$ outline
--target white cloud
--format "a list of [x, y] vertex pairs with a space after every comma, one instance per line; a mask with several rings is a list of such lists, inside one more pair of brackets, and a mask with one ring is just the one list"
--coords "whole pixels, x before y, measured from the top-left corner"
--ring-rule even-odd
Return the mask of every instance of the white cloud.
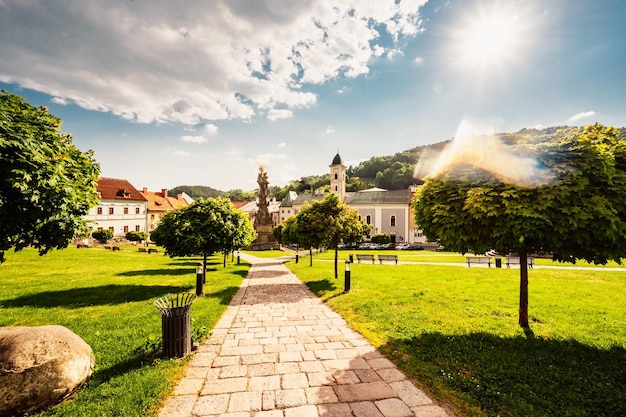
[[289, 118], [293, 116], [293, 112], [291, 110], [281, 109], [270, 109], [267, 114], [267, 118], [272, 121]]
[[404, 0], [398, 4], [393, 0], [371, 2], [328, 0], [313, 0], [294, 2], [290, 0], [187, 2], [184, 8], [168, 0], [154, 0], [150, 2], [107, 0], [85, 3], [78, 7], [72, 0], [46, 1], [2, 0], [0, 4], [0, 55], [12, 57], [0, 61], [0, 80], [53, 95], [59, 103], [73, 102], [86, 109], [111, 112], [122, 118], [143, 123], [176, 121], [188, 125], [196, 125], [218, 120], [251, 119], [261, 112], [273, 120], [293, 116], [293, 110], [316, 104], [317, 94], [307, 90], [308, 84], [320, 84], [338, 77], [357, 77], [368, 73], [371, 58], [382, 54], [384, 39], [398, 40], [403, 36], [414, 36], [422, 29], [418, 8], [427, 0]]
[[205, 143], [209, 140], [207, 138], [201, 135], [194, 136], [190, 136], [186, 135], [187, 136], [181, 136], [181, 140], [185, 142], [200, 144]]
[[576, 114], [572, 116], [568, 119], [568, 122], [574, 122], [578, 121], [582, 119], [588, 118], [593, 116], [596, 114], [595, 111], [586, 111], [588, 112], [583, 112]]
[[415, 66], [422, 66], [424, 63], [424, 59], [421, 57], [416, 57], [413, 62]]
[[331, 126], [333, 125], [328, 125], [326, 129], [326, 133], [329, 134], [335, 133], [335, 129]]
[[278, 144], [278, 147], [280, 148], [284, 148], [288, 145], [284, 142], [282, 142]]
[[213, 124], [209, 123], [205, 125], [203, 129], [205, 133], [210, 134], [208, 135], [213, 135], [217, 134], [218, 130], [218, 126], [217, 126]]
[[67, 105], [71, 102], [68, 99], [60, 97], [53, 97], [51, 100], [53, 103], [61, 105]]

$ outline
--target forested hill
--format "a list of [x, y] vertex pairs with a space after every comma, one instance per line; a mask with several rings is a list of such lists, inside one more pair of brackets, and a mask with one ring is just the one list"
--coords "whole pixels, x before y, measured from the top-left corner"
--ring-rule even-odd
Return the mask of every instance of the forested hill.
[[[439, 153], [449, 141], [444, 141], [434, 144], [416, 147], [393, 155], [372, 157], [356, 166], [349, 166], [347, 170], [347, 191], [357, 191], [373, 187], [377, 187], [390, 190], [405, 189], [413, 184], [420, 183], [413, 176], [416, 164], [424, 152]], [[294, 191], [298, 193], [309, 192], [322, 188], [329, 189], [330, 185], [329, 173], [319, 175], [307, 176], [293, 181], [286, 187], [270, 186], [268, 192], [270, 198], [275, 197], [278, 201], [285, 197], [288, 191]], [[201, 197], [206, 198], [218, 196], [227, 197], [234, 201], [249, 201], [256, 198], [257, 190], [245, 191], [241, 190], [219, 191], [210, 187], [200, 186], [179, 186], [169, 191], [172, 196], [183, 191], [195, 199]], [[500, 133], [496, 135], [502, 142], [510, 144], [526, 141], [550, 140], [559, 130], [576, 129], [572, 127], [563, 126], [540, 129], [523, 129], [514, 133]], [[622, 136], [626, 139], [626, 129], [621, 127]]]

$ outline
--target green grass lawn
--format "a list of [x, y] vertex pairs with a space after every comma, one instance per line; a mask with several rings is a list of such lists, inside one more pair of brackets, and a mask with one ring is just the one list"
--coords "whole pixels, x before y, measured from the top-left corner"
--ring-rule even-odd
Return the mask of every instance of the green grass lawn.
[[[388, 265], [354, 264], [351, 271], [352, 291], [343, 295], [343, 264], [339, 279], [333, 279], [333, 251], [315, 256], [313, 264], [288, 262], [288, 267], [331, 307], [340, 314], [421, 386], [443, 401], [454, 406], [461, 414], [469, 416], [626, 416], [626, 272], [546, 268], [531, 270], [529, 312], [532, 334], [526, 334], [517, 325], [519, 290], [519, 269], [473, 268], [439, 265]], [[433, 258], [443, 262], [462, 257], [457, 254], [397, 251], [402, 261], [405, 256]], [[339, 259], [346, 260], [350, 251], [342, 251]]]
[[[135, 416], [139, 417], [155, 415], [165, 396], [182, 375], [186, 360], [160, 360], [155, 353], [161, 340], [161, 313], [152, 305], [156, 299], [170, 293], [195, 292], [195, 269], [198, 259], [165, 257], [161, 249], [158, 255], [138, 252], [136, 247], [126, 246], [119, 252], [106, 251], [102, 248], [78, 249], [70, 248], [40, 257], [35, 250], [27, 249], [19, 253], [7, 252], [7, 262], [0, 266], [0, 326], [29, 326], [56, 324], [65, 326], [83, 338], [92, 348], [96, 357], [95, 370], [88, 383], [73, 400], [38, 414], [42, 416]], [[229, 256], [226, 269], [222, 267], [223, 257], [217, 256], [208, 268], [204, 293], [191, 307], [192, 331], [199, 336], [204, 333], [202, 327], [211, 329], [220, 317], [240, 285], [249, 268], [249, 264], [232, 262]]]

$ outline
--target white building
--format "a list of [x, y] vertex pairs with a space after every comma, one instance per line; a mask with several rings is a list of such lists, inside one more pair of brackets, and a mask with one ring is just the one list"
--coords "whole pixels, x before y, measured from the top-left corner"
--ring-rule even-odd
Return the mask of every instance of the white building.
[[100, 178], [97, 187], [99, 202], [97, 206], [92, 208], [84, 218], [92, 223], [92, 230], [103, 229], [108, 229], [113, 231], [115, 236], [123, 236], [130, 231], [147, 232], [147, 199], [126, 180], [122, 179], [104, 178]]

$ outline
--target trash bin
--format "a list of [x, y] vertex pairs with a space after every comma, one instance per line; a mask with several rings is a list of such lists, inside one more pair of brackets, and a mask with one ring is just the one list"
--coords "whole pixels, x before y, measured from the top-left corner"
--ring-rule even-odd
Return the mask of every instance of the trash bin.
[[498, 268], [502, 268], [502, 258], [498, 257], [496, 257], [495, 260], [495, 267]]
[[350, 263], [354, 263], [353, 256], [353, 254], [349, 254], [349, 259]]
[[170, 358], [179, 358], [191, 352], [191, 331], [190, 308], [192, 303], [196, 300], [197, 296], [191, 293], [179, 293], [177, 294], [169, 294], [156, 300], [154, 303], [155, 307], [162, 313], [162, 326], [163, 356]]

